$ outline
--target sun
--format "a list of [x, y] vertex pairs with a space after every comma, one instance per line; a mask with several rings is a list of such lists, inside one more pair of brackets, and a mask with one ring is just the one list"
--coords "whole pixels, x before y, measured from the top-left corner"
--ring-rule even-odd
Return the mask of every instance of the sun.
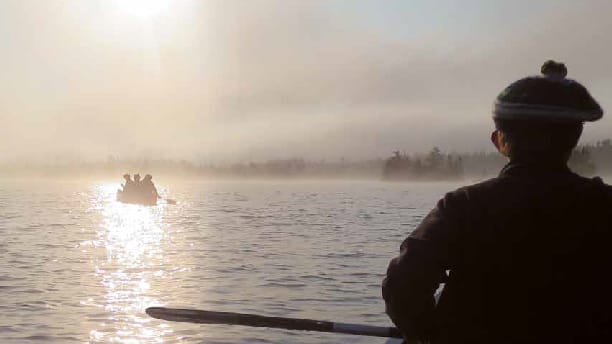
[[155, 17], [159, 15], [165, 11], [169, 7], [171, 0], [115, 0], [115, 1], [119, 8], [131, 15], [146, 19]]

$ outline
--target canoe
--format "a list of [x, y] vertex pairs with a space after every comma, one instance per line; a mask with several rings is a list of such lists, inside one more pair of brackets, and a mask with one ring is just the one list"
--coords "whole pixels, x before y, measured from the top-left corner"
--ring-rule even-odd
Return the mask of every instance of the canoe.
[[151, 195], [144, 195], [136, 193], [132, 193], [128, 194], [123, 192], [122, 190], [118, 190], [116, 197], [117, 201], [128, 204], [136, 204], [148, 206], [153, 206], [157, 204], [157, 198]]

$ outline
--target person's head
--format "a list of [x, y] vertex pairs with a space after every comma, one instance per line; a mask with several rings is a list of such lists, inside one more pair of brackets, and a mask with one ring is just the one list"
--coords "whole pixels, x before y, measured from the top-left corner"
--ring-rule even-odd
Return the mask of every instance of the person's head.
[[573, 149], [577, 144], [582, 132], [583, 126], [582, 122], [558, 123], [552, 123], [545, 121], [528, 121], [508, 120], [494, 119], [496, 129], [491, 135], [491, 141], [500, 152], [512, 160], [568, 161]]
[[131, 176], [128, 174], [124, 174], [123, 177], [126, 181], [131, 181]]
[[502, 154], [513, 160], [558, 161], [568, 161], [573, 149], [577, 144], [585, 121], [596, 121], [604, 115], [600, 106], [591, 96], [585, 87], [573, 80], [565, 78], [567, 70], [564, 64], [548, 60], [541, 68], [542, 76], [535, 76], [521, 79], [511, 84], [498, 95], [494, 106], [493, 117], [496, 129], [491, 135], [491, 141]]
[[134, 177], [134, 181], [139, 182], [140, 180], [141, 179], [139, 174], [135, 174]]
[[145, 174], [144, 180], [146, 181], [150, 181], [152, 178], [153, 177], [149, 174], [147, 174], [146, 176]]

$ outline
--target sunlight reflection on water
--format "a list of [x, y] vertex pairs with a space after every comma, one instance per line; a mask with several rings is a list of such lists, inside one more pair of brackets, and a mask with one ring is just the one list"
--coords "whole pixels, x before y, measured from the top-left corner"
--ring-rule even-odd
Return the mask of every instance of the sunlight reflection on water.
[[124, 204], [115, 201], [115, 184], [104, 184], [99, 186], [92, 207], [102, 209], [103, 221], [97, 233], [97, 246], [104, 248], [106, 255], [96, 262], [96, 274], [100, 279], [106, 291], [102, 307], [112, 314], [112, 323], [102, 323], [100, 328], [90, 331], [90, 341], [107, 341], [125, 343], [137, 343], [143, 340], [163, 342], [163, 336], [172, 332], [168, 325], [162, 324], [156, 328], [147, 326], [151, 321], [143, 312], [148, 305], [160, 303], [150, 292], [152, 276], [164, 274], [160, 267], [163, 263], [163, 251], [161, 242], [164, 237], [162, 218], [164, 206], [149, 207], [136, 205]]

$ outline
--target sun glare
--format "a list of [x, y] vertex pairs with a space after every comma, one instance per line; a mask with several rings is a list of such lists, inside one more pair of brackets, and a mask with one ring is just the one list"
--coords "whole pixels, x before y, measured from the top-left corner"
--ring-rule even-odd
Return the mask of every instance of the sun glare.
[[164, 12], [168, 8], [170, 4], [170, 0], [115, 0], [119, 8], [120, 8], [131, 15], [136, 16], [142, 18], [152, 18], [157, 16]]

